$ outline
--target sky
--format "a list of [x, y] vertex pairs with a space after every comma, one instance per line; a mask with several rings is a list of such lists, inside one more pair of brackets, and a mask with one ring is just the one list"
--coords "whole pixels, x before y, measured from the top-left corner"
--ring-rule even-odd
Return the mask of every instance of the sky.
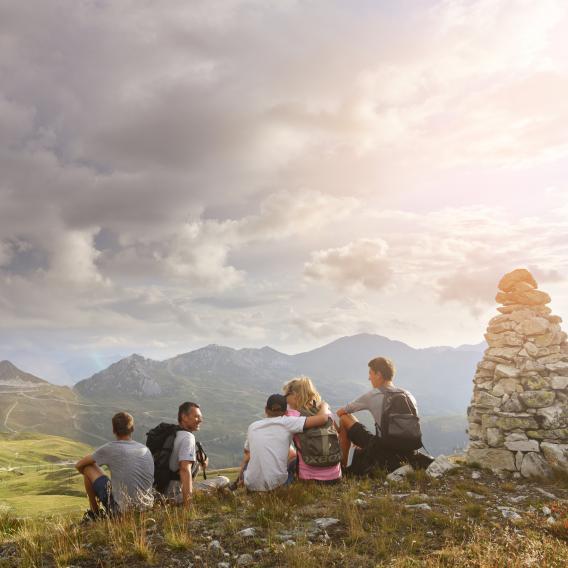
[[53, 0], [0, 0], [0, 357], [57, 383], [71, 382], [121, 356], [136, 352], [159, 360], [212, 343], [239, 348], [269, 346], [287, 353], [301, 352], [354, 333], [376, 333], [419, 347], [479, 343], [496, 307], [494, 297], [500, 276], [517, 267], [527, 267], [552, 298], [552, 312], [568, 318], [568, 4], [562, 0], [407, 0], [389, 1], [285, 0]]

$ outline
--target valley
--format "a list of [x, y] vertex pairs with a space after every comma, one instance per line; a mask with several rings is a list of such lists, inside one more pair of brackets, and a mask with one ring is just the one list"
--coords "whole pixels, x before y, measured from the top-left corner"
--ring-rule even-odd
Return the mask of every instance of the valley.
[[[396, 384], [410, 390], [417, 398], [422, 421], [425, 448], [432, 454], [451, 453], [465, 446], [465, 411], [471, 395], [471, 379], [484, 345], [450, 348], [414, 349], [406, 344], [377, 335], [362, 334], [343, 338], [315, 350], [295, 355], [286, 355], [268, 347], [238, 350], [213, 344], [163, 361], [152, 360], [135, 354], [120, 360], [90, 377], [79, 382], [72, 388], [56, 386], [22, 371], [7, 361], [0, 362], [0, 430], [8, 433], [31, 432], [64, 436], [96, 447], [112, 438], [111, 416], [123, 409], [134, 415], [136, 423], [134, 439], [144, 442], [146, 432], [160, 422], [175, 422], [179, 403], [193, 399], [201, 405], [205, 419], [198, 437], [206, 447], [213, 467], [232, 467], [239, 463], [248, 424], [262, 416], [266, 395], [279, 391], [286, 380], [301, 374], [309, 375], [332, 408], [338, 408], [368, 389], [367, 361], [379, 353], [391, 357], [398, 368]], [[372, 426], [369, 414], [361, 413], [359, 417], [367, 426]]]

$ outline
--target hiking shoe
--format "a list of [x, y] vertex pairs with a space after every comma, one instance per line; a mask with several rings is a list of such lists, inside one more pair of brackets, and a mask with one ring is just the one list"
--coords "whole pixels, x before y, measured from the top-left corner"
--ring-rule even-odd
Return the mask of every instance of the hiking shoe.
[[96, 513], [89, 508], [84, 514], [80, 524], [83, 525], [87, 525], [96, 522], [96, 521], [105, 519], [107, 517], [106, 513], [103, 509], [99, 509]]

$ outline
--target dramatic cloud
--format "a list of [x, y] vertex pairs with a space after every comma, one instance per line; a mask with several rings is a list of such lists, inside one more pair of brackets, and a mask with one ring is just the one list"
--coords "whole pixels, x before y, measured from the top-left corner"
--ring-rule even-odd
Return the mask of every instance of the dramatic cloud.
[[[560, 0], [447, 0], [401, 3], [277, 0], [171, 0], [164, 4], [131, 0], [83, 0], [0, 2], [0, 306], [2, 358], [14, 354], [28, 361], [56, 353], [62, 363], [94, 350], [101, 361], [129, 350], [166, 355], [208, 342], [254, 345], [260, 342], [298, 350], [341, 334], [378, 331], [418, 343], [475, 341], [494, 294], [493, 284], [507, 269], [526, 265], [558, 295], [558, 306], [568, 306], [561, 284], [567, 273], [566, 177], [568, 173], [568, 92], [567, 5]], [[352, 296], [350, 309], [338, 304], [346, 293]], [[436, 331], [427, 325], [436, 313]], [[461, 317], [457, 332], [452, 318]]]
[[322, 281], [335, 285], [341, 289], [346, 288], [355, 291], [363, 291], [367, 289], [381, 290], [391, 279], [392, 273], [388, 259], [386, 258], [388, 246], [386, 242], [380, 239], [361, 239], [339, 248], [318, 251], [312, 254], [312, 260], [305, 265], [305, 274], [309, 279]]

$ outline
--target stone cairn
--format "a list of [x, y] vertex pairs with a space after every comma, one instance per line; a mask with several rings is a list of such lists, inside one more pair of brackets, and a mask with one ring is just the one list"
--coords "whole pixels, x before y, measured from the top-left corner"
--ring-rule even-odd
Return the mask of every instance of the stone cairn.
[[550, 295], [537, 289], [537, 284], [530, 272], [524, 269], [517, 269], [505, 275], [498, 284], [499, 290], [495, 300], [503, 306], [496, 309], [501, 313], [490, 320], [485, 336], [488, 346], [475, 374], [473, 396], [468, 412], [469, 445], [466, 453], [467, 461], [499, 471], [511, 471], [516, 477], [551, 476], [554, 467], [568, 472], [568, 350], [567, 335], [560, 329], [561, 317], [552, 314], [548, 306]]

